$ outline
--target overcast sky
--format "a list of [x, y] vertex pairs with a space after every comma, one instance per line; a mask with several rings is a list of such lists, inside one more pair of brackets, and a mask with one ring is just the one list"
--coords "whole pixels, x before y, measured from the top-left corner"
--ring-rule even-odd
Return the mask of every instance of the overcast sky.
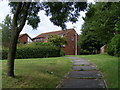
[[[25, 25], [25, 26], [22, 31], [21, 34], [27, 33], [29, 36], [33, 38], [34, 37], [42, 33], [48, 32], [61, 30], [61, 27], [60, 27], [53, 25], [54, 24], [50, 22], [49, 17], [47, 17], [43, 14], [45, 14], [44, 11], [40, 11], [39, 14], [38, 14], [41, 20], [40, 24], [39, 22], [39, 28], [38, 26], [37, 30], [34, 30], [30, 27], [32, 26]], [[0, 1], [0, 23], [4, 20], [6, 15], [9, 14], [10, 14], [10, 7], [8, 6], [8, 2], [7, 2], [3, 0], [4, 1]], [[73, 24], [69, 22], [70, 23], [65, 24], [67, 25], [67, 29], [72, 28], [75, 26], [77, 28], [75, 28], [77, 33], [80, 34], [80, 30], [82, 25], [84, 22], [85, 21], [81, 18], [86, 16], [85, 15], [86, 11], [82, 12], [84, 11], [80, 12], [81, 16], [79, 17], [77, 22]], [[88, 2], [92, 2], [95, 0], [88, 0]]]

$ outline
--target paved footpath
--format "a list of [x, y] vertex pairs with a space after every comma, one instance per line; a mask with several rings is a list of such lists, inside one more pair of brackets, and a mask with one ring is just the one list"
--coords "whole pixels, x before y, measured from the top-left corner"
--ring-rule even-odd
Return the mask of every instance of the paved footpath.
[[61, 84], [59, 84], [57, 88], [106, 88], [106, 85], [104, 79], [103, 81], [103, 77], [101, 73], [97, 68], [96, 66], [92, 64], [88, 61], [86, 59], [74, 57], [67, 57], [73, 60], [72, 61], [73, 64], [71, 72], [69, 72], [69, 73], [66, 78], [65, 78]]

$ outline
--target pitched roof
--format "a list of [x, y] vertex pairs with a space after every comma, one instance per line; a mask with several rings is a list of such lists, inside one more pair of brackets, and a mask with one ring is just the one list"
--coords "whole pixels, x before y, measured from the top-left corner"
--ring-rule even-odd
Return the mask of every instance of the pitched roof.
[[69, 31], [71, 30], [75, 30], [73, 29], [66, 29], [68, 30], [63, 30], [55, 31], [51, 32], [43, 33], [33, 38], [34, 39], [42, 37], [45, 37], [49, 35], [57, 35], [64, 34]]
[[22, 34], [20, 34], [19, 37], [20, 38], [25, 35], [27, 35], [32, 41], [32, 38], [26, 33]]

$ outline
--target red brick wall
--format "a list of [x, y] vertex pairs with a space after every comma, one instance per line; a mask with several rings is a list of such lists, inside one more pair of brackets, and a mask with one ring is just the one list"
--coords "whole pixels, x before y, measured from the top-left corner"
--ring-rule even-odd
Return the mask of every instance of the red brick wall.
[[28, 36], [26, 35], [22, 35], [24, 36], [19, 37], [20, 42], [24, 44], [27, 43], [28, 39]]
[[[73, 30], [72, 30], [68, 32], [66, 36], [65, 34], [66, 40], [67, 38], [68, 46], [67, 44], [63, 50], [65, 51], [65, 55], [75, 55], [75, 51], [76, 45], [75, 47], [76, 41], [76, 34], [75, 36], [76, 32]], [[72, 41], [71, 39], [73, 36], [74, 40]], [[77, 37], [78, 39], [78, 36]], [[78, 52], [79, 52], [79, 51], [78, 50]]]

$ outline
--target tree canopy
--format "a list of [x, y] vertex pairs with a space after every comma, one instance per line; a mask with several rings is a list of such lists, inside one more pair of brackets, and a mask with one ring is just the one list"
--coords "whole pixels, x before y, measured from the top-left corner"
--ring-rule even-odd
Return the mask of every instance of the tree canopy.
[[[99, 50], [101, 46], [106, 44], [118, 33], [120, 33], [120, 28], [119, 30], [120, 24], [120, 12], [119, 14], [120, 6], [120, 2], [98, 2], [95, 4], [90, 4], [88, 8], [87, 9], [86, 17], [84, 18], [83, 18], [85, 22], [82, 27], [82, 33], [80, 37], [81, 37], [80, 40], [81, 44], [80, 44], [83, 49], [85, 49], [90, 50], [87, 48], [91, 47], [97, 48], [95, 47], [98, 46]], [[92, 38], [92, 42], [91, 40]], [[87, 46], [88, 44], [88, 47]]]
[[[35, 29], [38, 27], [38, 23], [40, 22], [40, 17], [39, 19], [38, 13], [40, 10], [44, 10], [45, 11], [45, 15], [47, 16], [51, 16], [50, 21], [54, 23], [52, 24], [62, 27], [62, 29], [65, 29], [66, 27], [65, 23], [70, 21], [71, 22], [75, 23], [77, 20], [77, 19], [80, 15], [79, 11], [80, 13], [80, 11], [84, 11], [87, 6], [87, 3], [85, 2], [41, 2], [43, 3], [37, 2], [31, 2], [30, 5], [28, 12], [27, 19], [28, 23], [27, 21], [27, 24], [32, 26], [34, 30]], [[16, 23], [18, 23], [18, 26], [21, 21], [21, 17], [23, 16], [24, 10], [22, 12], [23, 7], [25, 7], [26, 3], [27, 2], [19, 2], [21, 3], [20, 7], [21, 7], [20, 13], [22, 14], [18, 16], [18, 20], [20, 20]], [[11, 12], [14, 13], [15, 13], [17, 7], [16, 7], [18, 3], [16, 2], [10, 2], [9, 4], [11, 8]]]
[[67, 45], [68, 44], [66, 39], [67, 38], [56, 35], [51, 35], [49, 36], [48, 37], [48, 41], [52, 43], [56, 46], [61, 48], [62, 47], [64, 46], [62, 45]]

